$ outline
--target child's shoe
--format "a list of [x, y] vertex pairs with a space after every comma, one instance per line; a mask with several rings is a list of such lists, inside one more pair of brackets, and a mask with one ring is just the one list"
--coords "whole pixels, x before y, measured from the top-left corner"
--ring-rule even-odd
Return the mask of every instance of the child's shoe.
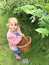
[[22, 63], [28, 63], [29, 62], [28, 58], [24, 58], [26, 59], [22, 59]]
[[18, 55], [17, 57], [16, 55], [16, 60], [21, 60], [22, 58], [22, 57]]

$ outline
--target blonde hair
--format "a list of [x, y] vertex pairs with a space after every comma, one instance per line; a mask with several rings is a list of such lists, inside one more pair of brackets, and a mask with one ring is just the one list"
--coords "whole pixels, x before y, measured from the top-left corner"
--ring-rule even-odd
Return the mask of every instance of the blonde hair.
[[12, 22], [18, 24], [19, 24], [18, 21], [18, 19], [14, 17], [12, 17], [8, 19], [8, 24], [7, 22], [6, 26], [9, 27], [9, 24]]

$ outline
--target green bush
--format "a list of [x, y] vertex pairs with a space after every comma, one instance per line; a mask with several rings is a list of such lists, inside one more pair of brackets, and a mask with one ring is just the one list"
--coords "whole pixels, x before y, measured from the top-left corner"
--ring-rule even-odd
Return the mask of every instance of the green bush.
[[[48, 36], [49, 32], [48, 29], [49, 31], [49, 15], [46, 10], [35, 7], [37, 6], [31, 5], [23, 5], [25, 6], [21, 6], [19, 7], [14, 9], [14, 13], [18, 13], [19, 11], [19, 13], [23, 11], [24, 12], [27, 14], [31, 14], [32, 16], [31, 17], [33, 20], [34, 22], [37, 16], [38, 20], [39, 18], [39, 25], [40, 23], [39, 27], [41, 28], [35, 30], [43, 35], [41, 36], [44, 37], [46, 36], [44, 35]], [[35, 23], [36, 23], [36, 22], [35, 21]]]

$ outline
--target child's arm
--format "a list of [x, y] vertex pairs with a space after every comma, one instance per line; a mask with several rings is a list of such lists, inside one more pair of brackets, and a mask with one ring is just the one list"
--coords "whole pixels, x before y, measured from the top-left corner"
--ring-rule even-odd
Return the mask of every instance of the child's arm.
[[7, 37], [9, 43], [13, 45], [17, 45], [21, 40], [21, 37], [17, 38], [15, 38], [11, 36], [12, 37], [8, 36], [10, 37]]

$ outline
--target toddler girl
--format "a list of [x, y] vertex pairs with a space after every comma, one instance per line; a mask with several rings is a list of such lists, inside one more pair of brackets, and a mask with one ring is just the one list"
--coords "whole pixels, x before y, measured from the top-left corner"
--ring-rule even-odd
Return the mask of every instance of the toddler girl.
[[20, 50], [17, 46], [17, 44], [19, 44], [22, 39], [22, 37], [25, 35], [21, 32], [18, 21], [17, 19], [13, 17], [14, 18], [9, 18], [7, 25], [9, 29], [7, 33], [7, 39], [9, 43], [10, 48], [14, 53], [16, 55], [16, 59], [19, 60], [23, 59], [21, 58], [23, 57], [19, 56]]

